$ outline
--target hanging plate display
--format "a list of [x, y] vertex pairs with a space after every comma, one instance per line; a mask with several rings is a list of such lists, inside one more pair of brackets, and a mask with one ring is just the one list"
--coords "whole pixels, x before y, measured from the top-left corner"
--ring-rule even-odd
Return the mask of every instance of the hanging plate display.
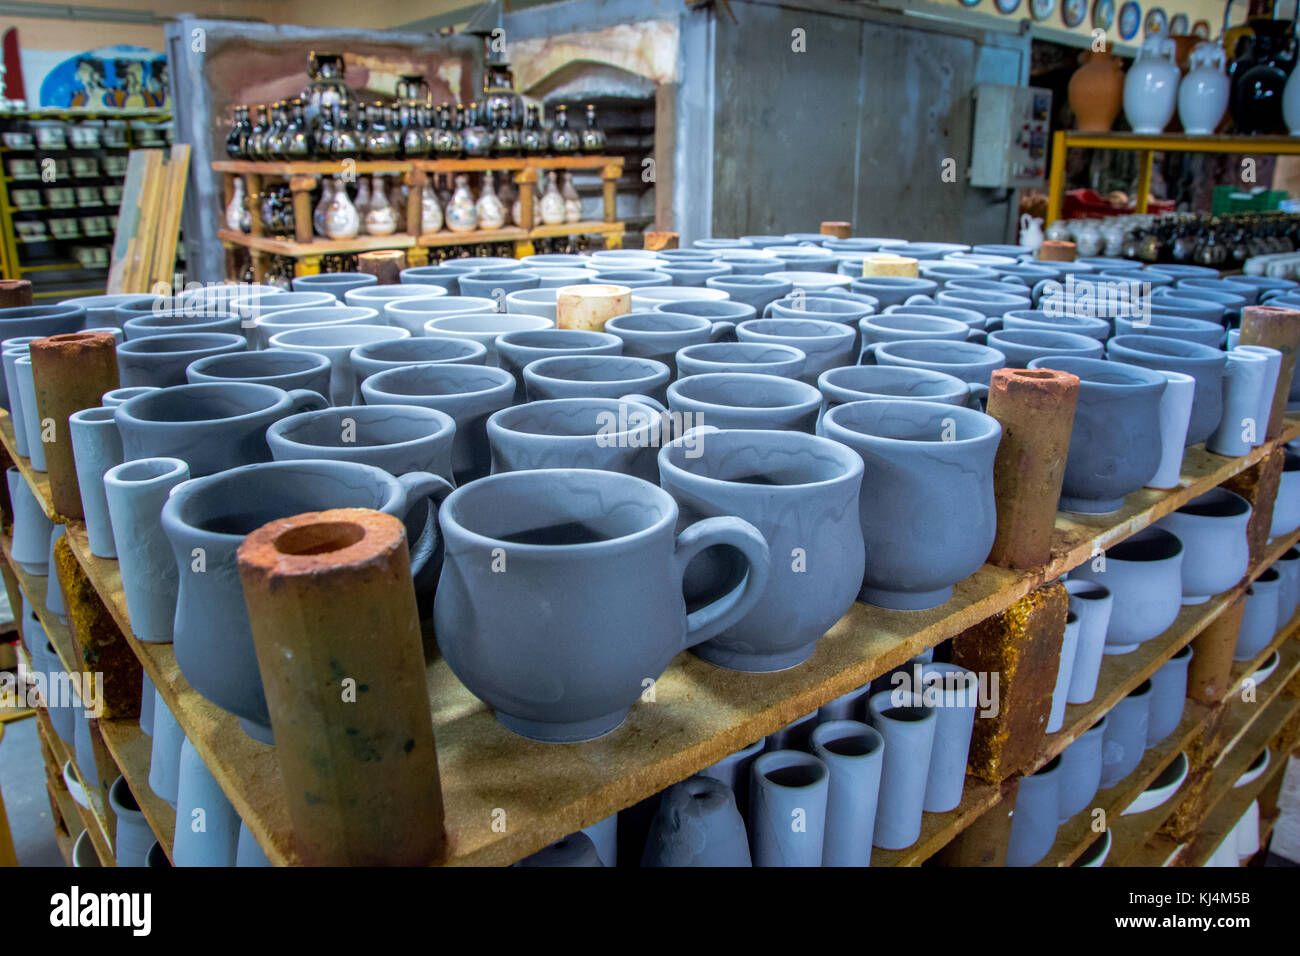
[[1062, 20], [1067, 27], [1072, 28], [1079, 26], [1086, 17], [1088, 10], [1088, 0], [1063, 0], [1061, 10]]
[[1107, 31], [1113, 26], [1115, 17], [1115, 9], [1114, 0], [1095, 0], [1092, 12], [1092, 27]]
[[1009, 15], [1013, 13], [1019, 8], [1021, 0], [995, 0], [995, 5], [999, 12], [1005, 15]]
[[1191, 29], [1191, 35], [1203, 40], [1209, 40], [1211, 33], [1211, 27], [1207, 20], [1202, 19], [1195, 22]]
[[1056, 8], [1056, 0], [1030, 0], [1030, 12], [1033, 19], [1040, 22], [1049, 18]]
[[1141, 9], [1139, 4], [1133, 0], [1127, 0], [1120, 9], [1119, 18], [1119, 30], [1121, 39], [1128, 41], [1134, 38], [1141, 26]]
[[1175, 36], [1186, 36], [1189, 32], [1189, 17], [1185, 14], [1179, 13], [1173, 17], [1170, 23], [1170, 35]]
[[1154, 7], [1149, 10], [1145, 19], [1145, 35], [1150, 36], [1160, 34], [1166, 34], [1168, 30], [1168, 19], [1167, 15], [1163, 9], [1159, 7]]

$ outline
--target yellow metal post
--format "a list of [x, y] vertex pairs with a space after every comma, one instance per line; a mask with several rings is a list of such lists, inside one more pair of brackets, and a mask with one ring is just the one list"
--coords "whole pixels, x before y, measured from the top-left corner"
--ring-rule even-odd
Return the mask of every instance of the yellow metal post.
[[1061, 218], [1063, 207], [1067, 147], [1065, 131], [1058, 131], [1053, 136], [1052, 154], [1050, 168], [1047, 220], [1048, 225]]
[[1138, 194], [1134, 211], [1138, 214], [1146, 214], [1148, 207], [1148, 201], [1150, 193], [1151, 175], [1154, 151], [1150, 150], [1140, 150], [1138, 155], [1139, 163], [1139, 175], [1137, 187]]

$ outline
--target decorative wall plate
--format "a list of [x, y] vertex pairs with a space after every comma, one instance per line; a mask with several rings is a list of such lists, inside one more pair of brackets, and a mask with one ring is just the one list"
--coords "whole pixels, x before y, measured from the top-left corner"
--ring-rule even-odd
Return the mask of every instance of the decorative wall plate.
[[1014, 14], [1019, 7], [1021, 0], [994, 0], [995, 5], [999, 12], [1005, 15]]
[[1135, 0], [1127, 0], [1120, 9], [1119, 18], [1119, 31], [1122, 40], [1132, 40], [1136, 35], [1142, 24], [1141, 7]]
[[1063, 0], [1061, 8], [1062, 21], [1069, 28], [1077, 27], [1084, 21], [1088, 11], [1088, 0]]
[[1047, 20], [1056, 9], [1057, 0], [1030, 0], [1030, 13], [1034, 20], [1041, 22]]
[[1186, 14], [1180, 13], [1174, 16], [1170, 22], [1170, 35], [1175, 36], [1184, 36], [1189, 34], [1189, 19]]
[[1114, 0], [1095, 0], [1092, 11], [1092, 24], [1094, 28], [1109, 31], [1113, 25], [1115, 18], [1115, 7]]
[[1161, 7], [1153, 7], [1148, 11], [1144, 25], [1145, 35], [1149, 36], [1168, 33], [1168, 16]]
[[1191, 29], [1191, 35], [1204, 40], [1208, 40], [1211, 35], [1211, 27], [1207, 20], [1202, 19], [1195, 22]]

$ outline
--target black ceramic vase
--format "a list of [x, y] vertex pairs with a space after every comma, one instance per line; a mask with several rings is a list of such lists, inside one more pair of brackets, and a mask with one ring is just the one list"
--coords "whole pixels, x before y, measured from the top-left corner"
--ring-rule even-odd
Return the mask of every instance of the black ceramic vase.
[[1248, 134], [1286, 133], [1282, 112], [1283, 93], [1294, 58], [1294, 25], [1288, 21], [1254, 18], [1250, 22], [1255, 35], [1250, 47], [1234, 62], [1231, 101], [1231, 113], [1238, 132]]

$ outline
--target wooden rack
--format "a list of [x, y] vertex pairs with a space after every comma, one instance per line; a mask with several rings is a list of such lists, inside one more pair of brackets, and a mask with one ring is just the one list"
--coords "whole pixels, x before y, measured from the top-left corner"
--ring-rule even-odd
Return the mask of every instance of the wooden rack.
[[[559, 158], [518, 158], [449, 160], [268, 162], [225, 160], [211, 162], [211, 168], [224, 177], [224, 207], [233, 197], [235, 180], [242, 177], [250, 209], [250, 233], [221, 228], [217, 235], [227, 247], [241, 246], [251, 250], [255, 279], [261, 283], [267, 272], [269, 254], [294, 258], [296, 276], [319, 273], [321, 256], [393, 249], [406, 250], [409, 265], [427, 265], [429, 248], [502, 242], [512, 242], [516, 258], [533, 254], [535, 239], [575, 235], [603, 235], [609, 248], [621, 248], [626, 225], [617, 219], [616, 198], [617, 182], [623, 171], [623, 157], [585, 156]], [[386, 174], [397, 177], [408, 187], [405, 229], [384, 237], [361, 234], [350, 239], [332, 240], [314, 236], [312, 220], [312, 196], [321, 176]], [[484, 172], [511, 173], [520, 192], [522, 225], [493, 230], [421, 232], [421, 192], [429, 175]], [[598, 171], [602, 180], [603, 219], [547, 225], [533, 223], [533, 198], [541, 173], [552, 170]], [[257, 201], [268, 178], [287, 180], [293, 200], [295, 235], [291, 238], [267, 237]]]
[[[585, 744], [557, 746], [526, 740], [503, 729], [486, 706], [465, 689], [436, 654], [427, 664], [427, 683], [437, 739], [451, 865], [505, 865], [656, 793], [917, 655], [991, 617], [1014, 610], [1042, 586], [1219, 484], [1260, 476], [1251, 501], [1266, 518], [1276, 494], [1282, 444], [1300, 435], [1300, 420], [1289, 418], [1281, 436], [1240, 458], [1223, 458], [1196, 446], [1186, 451], [1180, 488], [1170, 491], [1143, 490], [1130, 495], [1119, 513], [1095, 518], [1058, 514], [1050, 563], [1026, 573], [986, 565], [956, 588], [955, 599], [935, 610], [899, 613], [856, 603], [821, 641], [811, 661], [789, 671], [762, 675], [727, 672], [683, 652], [656, 683], [656, 703], [639, 703], [619, 731]], [[1257, 659], [1234, 667], [1232, 687], [1214, 705], [1188, 704], [1182, 725], [1125, 780], [1093, 800], [1108, 813], [1114, 838], [1113, 862], [1146, 860], [1169, 848], [1192, 860], [1200, 853], [1156, 833], [1176, 813], [1216, 825], [1249, 793], [1258, 793], [1284, 761], [1280, 753], [1262, 786], [1229, 793], [1241, 757], [1263, 740], [1293, 747], [1300, 648], [1292, 621]], [[139, 643], [130, 630], [117, 563], [90, 554], [83, 524], [70, 520], [66, 535], [76, 587], [65, 585], [65, 596], [90, 594], [91, 606], [70, 609], [70, 621], [95, 620], [116, 632], [116, 647], [96, 646], [96, 667], [114, 681], [130, 681], [132, 668], [149, 676], [272, 864], [299, 862], [279, 783], [276, 751], [245, 736], [235, 718], [198, 695], [181, 675], [171, 645]], [[1297, 532], [1258, 550], [1246, 579], [1204, 605], [1185, 607], [1169, 630], [1129, 654], [1105, 659], [1093, 701], [1068, 707], [1063, 730], [1042, 737], [1025, 772], [1043, 766], [1091, 726], [1097, 718], [1240, 600], [1248, 583], [1300, 538]], [[993, 781], [971, 775], [957, 810], [924, 816], [921, 839], [904, 851], [874, 851], [873, 866], [918, 865], [935, 856], [944, 862], [1001, 862], [1008, 814], [991, 810], [1012, 807], [1019, 776]], [[130, 707], [98, 720], [98, 736], [137, 797], [159, 841], [170, 850], [173, 817], [148, 789], [148, 744]], [[1124, 818], [1118, 815], [1183, 748], [1198, 750], [1197, 774], [1209, 780], [1211, 797], [1187, 809], [1181, 796], [1147, 814]], [[15, 565], [8, 575], [37, 608], [66, 667], [80, 667], [88, 640], [44, 612], [45, 578], [32, 578]], [[48, 481], [15, 452], [10, 419], [0, 414], [0, 444], [53, 518]], [[1260, 692], [1258, 707], [1233, 703], [1238, 687], [1275, 648], [1282, 648], [1282, 665]], [[1078, 818], [1063, 825], [1047, 861], [1066, 866], [1081, 854], [1093, 837]], [[511, 825], [502, 833], [491, 826], [496, 808], [506, 807]], [[108, 821], [82, 812], [82, 822], [108, 833]], [[56, 760], [58, 742], [46, 741]]]

